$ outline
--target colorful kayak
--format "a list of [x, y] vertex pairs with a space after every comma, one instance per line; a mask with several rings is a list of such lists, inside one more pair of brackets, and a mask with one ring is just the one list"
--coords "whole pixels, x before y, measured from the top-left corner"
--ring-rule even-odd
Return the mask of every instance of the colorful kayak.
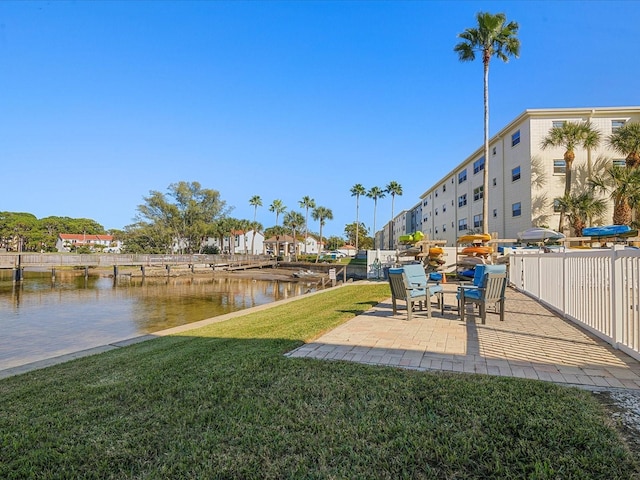
[[535, 242], [552, 241], [556, 241], [564, 239], [565, 235], [550, 229], [538, 227], [534, 227], [518, 233], [518, 239], [522, 241]]
[[424, 235], [421, 231], [417, 231], [412, 234], [406, 235], [400, 235], [398, 239], [400, 243], [405, 243], [403, 244], [411, 243], [415, 243], [422, 240], [424, 237]]
[[492, 253], [493, 252], [493, 248], [489, 246], [474, 246], [470, 247], [466, 247], [462, 249], [461, 253], [464, 255], [488, 255]]
[[444, 249], [441, 247], [430, 247], [428, 253], [429, 257], [433, 257], [441, 255], [444, 253]]
[[479, 243], [486, 242], [492, 239], [490, 234], [468, 234], [470, 235], [465, 235], [458, 238], [458, 243]]
[[632, 230], [629, 226], [625, 225], [607, 225], [609, 226], [588, 227], [583, 229], [582, 234], [584, 236], [601, 238], [604, 237], [624, 237], [633, 236], [637, 235], [637, 230]]

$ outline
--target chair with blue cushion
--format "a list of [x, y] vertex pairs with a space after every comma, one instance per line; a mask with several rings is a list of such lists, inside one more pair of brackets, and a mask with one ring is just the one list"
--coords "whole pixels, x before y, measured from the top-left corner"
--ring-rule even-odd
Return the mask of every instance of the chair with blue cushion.
[[484, 273], [480, 286], [463, 286], [459, 287], [457, 296], [460, 315], [462, 322], [465, 318], [465, 310], [466, 304], [471, 303], [479, 306], [479, 313], [481, 318], [482, 324], [486, 324], [486, 308], [488, 304], [492, 304], [499, 308], [500, 320], [504, 321], [505, 301], [505, 293], [507, 282], [506, 269], [504, 273], [494, 273], [488, 272]]
[[[431, 280], [431, 276], [428, 277], [422, 264], [408, 264], [402, 266], [407, 276], [410, 284], [421, 287], [426, 285], [429, 290], [429, 297], [430, 297], [435, 295], [439, 308], [442, 304], [442, 296], [443, 288], [438, 280], [435, 282]], [[430, 305], [427, 306], [430, 313]]]
[[438, 285], [429, 285], [427, 277], [423, 267], [419, 264], [413, 265], [406, 265], [400, 268], [391, 268], [388, 273], [388, 277], [392, 295], [393, 310], [394, 316], [397, 312], [397, 300], [405, 301], [407, 306], [408, 320], [411, 320], [414, 303], [419, 302], [420, 310], [423, 310], [423, 301], [427, 306], [427, 316], [431, 317], [431, 302], [430, 297], [436, 295], [439, 305], [442, 303], [442, 286]]
[[506, 265], [493, 265], [479, 264], [475, 266], [473, 280], [471, 285], [461, 285], [467, 288], [471, 286], [478, 288], [481, 286], [483, 278], [485, 273], [506, 273], [507, 269]]

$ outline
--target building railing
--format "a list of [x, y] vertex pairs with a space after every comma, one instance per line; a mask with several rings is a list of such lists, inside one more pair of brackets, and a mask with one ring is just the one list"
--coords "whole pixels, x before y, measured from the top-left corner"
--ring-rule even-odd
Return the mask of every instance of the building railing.
[[564, 252], [543, 253], [536, 251], [515, 251], [510, 258], [510, 283], [517, 289], [536, 299], [565, 318], [580, 325], [587, 330], [640, 361], [640, 250], [616, 246], [612, 249], [592, 250], [568, 250]]

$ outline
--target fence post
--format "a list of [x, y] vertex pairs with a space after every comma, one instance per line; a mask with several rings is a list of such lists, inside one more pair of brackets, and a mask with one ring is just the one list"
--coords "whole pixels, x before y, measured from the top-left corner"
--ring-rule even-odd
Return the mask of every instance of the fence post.
[[566, 250], [562, 252], [562, 260], [561, 264], [562, 270], [562, 281], [563, 285], [562, 294], [562, 309], [563, 315], [566, 319], [568, 308], [568, 302], [570, 297], [570, 293], [569, 289], [570, 285], [569, 272], [569, 268], [567, 267], [568, 259], [568, 254]]
[[616, 349], [620, 343], [624, 343], [624, 311], [625, 285], [623, 268], [621, 264], [622, 260], [618, 253], [625, 248], [619, 245], [614, 245], [610, 252], [611, 278], [610, 286], [611, 322], [611, 336], [613, 345]]

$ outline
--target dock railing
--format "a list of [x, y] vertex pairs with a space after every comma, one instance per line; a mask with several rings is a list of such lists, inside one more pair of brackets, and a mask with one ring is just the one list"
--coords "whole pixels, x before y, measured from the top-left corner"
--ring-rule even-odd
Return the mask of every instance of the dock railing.
[[583, 250], [567, 250], [563, 252], [514, 251], [510, 258], [510, 283], [517, 289], [536, 299], [568, 320], [574, 322], [636, 359], [640, 361], [640, 250], [615, 246], [611, 249]]
[[24, 253], [17, 254], [3, 253], [0, 257], [0, 268], [50, 267], [73, 266], [105, 267], [118, 266], [155, 266], [178, 265], [205, 265], [215, 268], [235, 269], [254, 266], [275, 264], [275, 259], [265, 255], [245, 255], [241, 254], [227, 255], [206, 255], [202, 254], [176, 255], [150, 254], [106, 254]]

